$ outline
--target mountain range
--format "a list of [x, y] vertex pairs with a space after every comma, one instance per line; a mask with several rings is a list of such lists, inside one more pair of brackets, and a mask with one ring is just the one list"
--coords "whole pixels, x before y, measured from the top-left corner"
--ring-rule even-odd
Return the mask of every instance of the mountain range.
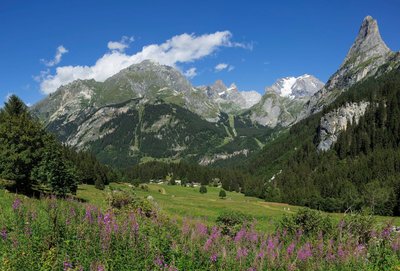
[[[178, 69], [147, 60], [124, 69], [102, 82], [91, 80], [78, 80], [64, 86], [35, 105], [31, 109], [61, 141], [79, 150], [91, 150], [101, 161], [121, 167], [126, 167], [136, 163], [154, 160], [171, 161], [187, 160], [205, 165], [216, 164], [237, 159], [243, 159], [258, 152], [290, 127], [327, 107], [342, 93], [355, 84], [368, 78], [384, 74], [399, 67], [400, 54], [390, 50], [381, 39], [377, 23], [372, 17], [367, 16], [362, 23], [359, 33], [338, 71], [333, 74], [325, 84], [312, 75], [306, 74], [296, 77], [279, 78], [272, 86], [266, 87], [264, 95], [254, 91], [239, 91], [234, 83], [228, 87], [220, 80], [209, 86], [193, 86]], [[363, 110], [353, 104], [346, 108], [336, 109], [322, 119], [319, 135], [321, 150], [328, 150], [337, 138], [341, 130], [347, 129], [344, 121], [351, 122], [355, 115], [362, 116]]]

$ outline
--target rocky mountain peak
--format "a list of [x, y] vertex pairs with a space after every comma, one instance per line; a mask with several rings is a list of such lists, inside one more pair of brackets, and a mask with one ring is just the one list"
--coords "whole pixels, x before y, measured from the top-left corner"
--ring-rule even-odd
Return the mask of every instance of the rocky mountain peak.
[[[358, 34], [345, 59], [344, 64], [348, 63], [348, 62], [353, 60], [363, 61], [372, 57], [378, 57], [383, 56], [389, 53], [390, 49], [386, 45], [382, 39], [379, 30], [378, 26], [377, 21], [370, 16], [367, 16], [363, 21]], [[359, 59], [353, 59], [357, 57]]]
[[214, 84], [211, 87], [213, 90], [219, 93], [227, 90], [227, 88], [223, 81], [221, 80], [216, 80]]
[[266, 88], [266, 93], [270, 93], [272, 92], [277, 94], [282, 97], [296, 98], [309, 97], [323, 87], [324, 85], [320, 80], [313, 76], [308, 74], [303, 75], [298, 77], [287, 77], [278, 79], [273, 85]]

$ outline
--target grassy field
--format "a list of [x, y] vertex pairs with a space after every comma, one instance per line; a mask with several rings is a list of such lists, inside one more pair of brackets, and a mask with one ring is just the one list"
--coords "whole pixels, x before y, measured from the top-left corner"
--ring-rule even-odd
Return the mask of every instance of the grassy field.
[[[189, 218], [202, 221], [208, 224], [213, 224], [220, 213], [230, 210], [235, 211], [239, 211], [252, 216], [257, 220], [257, 229], [265, 231], [270, 231], [274, 230], [276, 223], [286, 214], [291, 214], [296, 212], [300, 207], [279, 203], [266, 202], [260, 199], [252, 197], [245, 197], [242, 193], [228, 192], [226, 199], [220, 199], [218, 195], [221, 188], [207, 187], [208, 192], [205, 194], [199, 194], [199, 188], [191, 188], [179, 186], [174, 186], [154, 184], [148, 184], [148, 191], [138, 188], [134, 188], [127, 184], [121, 183], [118, 184], [114, 183], [110, 186], [123, 190], [134, 190], [139, 197], [153, 196], [154, 202], [160, 210], [180, 222], [184, 218]], [[106, 202], [108, 187], [103, 191], [98, 190], [90, 185], [80, 185], [78, 191], [77, 196], [82, 199], [102, 208], [107, 208], [107, 200]], [[377, 217], [377, 221], [381, 223], [393, 220], [394, 225], [400, 225], [400, 218], [384, 217]], [[331, 214], [335, 219], [339, 219], [343, 214]]]

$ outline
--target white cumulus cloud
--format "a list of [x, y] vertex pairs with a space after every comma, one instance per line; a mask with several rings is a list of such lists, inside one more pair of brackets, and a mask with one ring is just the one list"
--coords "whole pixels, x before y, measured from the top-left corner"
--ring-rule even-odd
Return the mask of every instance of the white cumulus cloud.
[[194, 67], [193, 67], [189, 69], [184, 72], [184, 75], [190, 79], [195, 77], [197, 74], [196, 68]]
[[60, 63], [64, 54], [68, 53], [68, 50], [62, 45], [61, 45], [57, 47], [55, 56], [54, 57], [52, 60], [45, 60], [43, 59], [41, 60], [46, 66], [51, 67], [52, 67]]
[[219, 72], [226, 69], [229, 71], [233, 70], [234, 68], [234, 66], [224, 63], [220, 63], [218, 64], [214, 67], [215, 71], [215, 72]]
[[134, 41], [134, 39], [133, 37], [123, 36], [120, 41], [109, 41], [107, 45], [110, 50], [115, 51], [123, 52], [128, 48], [130, 43]]
[[[189, 63], [209, 55], [215, 52], [221, 47], [234, 47], [245, 48], [243, 44], [231, 41], [233, 35], [228, 31], [220, 31], [214, 33], [197, 36], [193, 34], [183, 34], [175, 36], [161, 44], [153, 44], [143, 47], [142, 50], [134, 54], [130, 55], [123, 52], [124, 48], [115, 44], [108, 44], [111, 51], [105, 54], [97, 60], [95, 64], [91, 66], [65, 66], [56, 68], [55, 74], [43, 74], [40, 85], [41, 91], [46, 94], [54, 92], [59, 86], [64, 85], [78, 79], [94, 79], [97, 81], [103, 81], [127, 67], [133, 64], [139, 63], [147, 59], [154, 60], [161, 64], [175, 66], [180, 63]], [[192, 70], [192, 74], [196, 70]]]

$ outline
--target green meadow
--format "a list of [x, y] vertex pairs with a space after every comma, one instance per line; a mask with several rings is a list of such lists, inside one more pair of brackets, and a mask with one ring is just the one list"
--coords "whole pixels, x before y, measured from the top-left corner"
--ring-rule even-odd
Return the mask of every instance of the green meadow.
[[[212, 187], [207, 186], [207, 193], [203, 194], [199, 193], [199, 187], [194, 188], [175, 185], [155, 184], [146, 184], [147, 189], [140, 188], [124, 183], [113, 183], [103, 191], [95, 189], [93, 185], [80, 185], [77, 192], [77, 197], [101, 208], [107, 208], [107, 194], [110, 190], [110, 186], [114, 189], [118, 189], [126, 191], [132, 191], [138, 196], [144, 198], [152, 197], [152, 202], [160, 211], [179, 222], [186, 218], [198, 220], [209, 225], [213, 225], [220, 214], [226, 211], [238, 211], [252, 216], [257, 222], [256, 227], [258, 230], [270, 232], [274, 230], [277, 222], [284, 216], [296, 213], [301, 207], [286, 204], [270, 202], [266, 202], [261, 199], [245, 196], [241, 193], [225, 191], [227, 196], [224, 200], [219, 198], [220, 188]], [[376, 216], [378, 223], [382, 223], [390, 222], [395, 225], [400, 225], [400, 217], [382, 217]], [[344, 215], [335, 213], [331, 216], [337, 221]]]

